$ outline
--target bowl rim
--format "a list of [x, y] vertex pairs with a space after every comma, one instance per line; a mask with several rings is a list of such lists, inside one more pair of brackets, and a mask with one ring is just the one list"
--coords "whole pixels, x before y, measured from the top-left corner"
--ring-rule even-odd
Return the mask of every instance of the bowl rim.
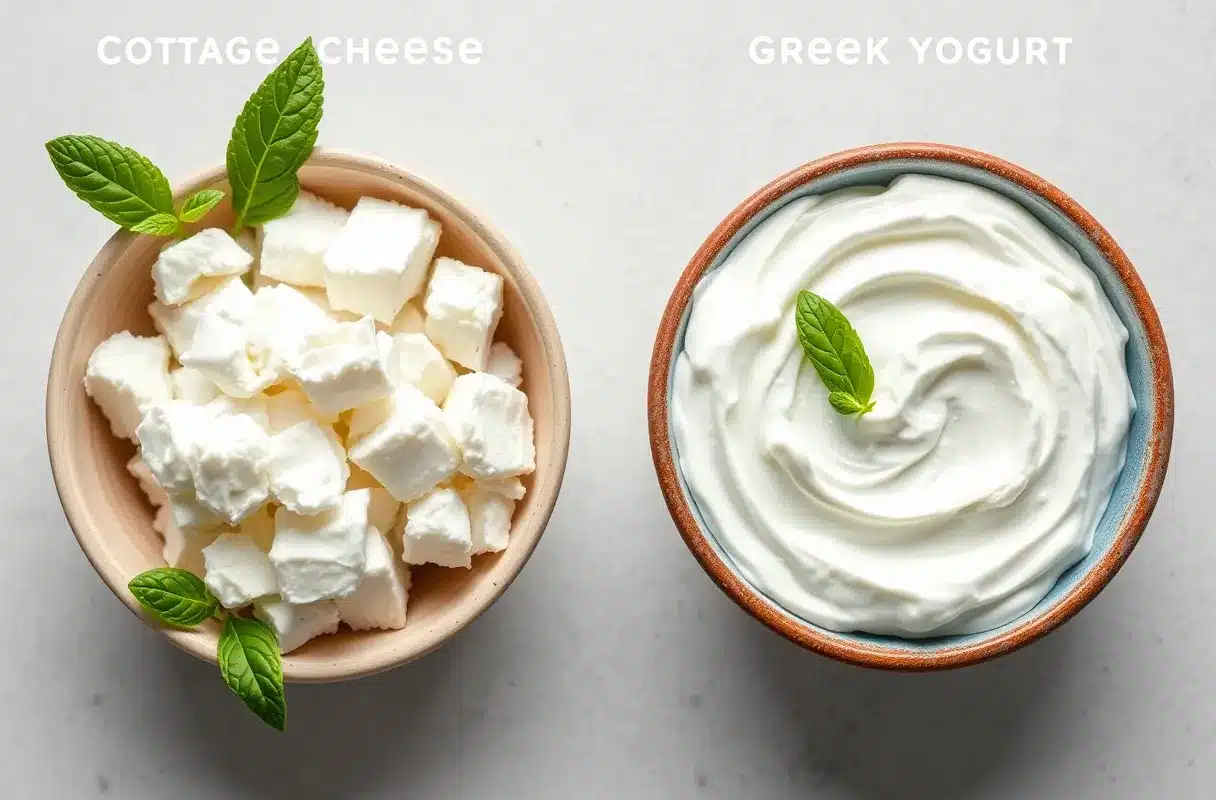
[[[554, 388], [552, 402], [555, 435], [545, 483], [532, 487], [532, 495], [540, 499], [536, 514], [529, 517], [527, 527], [513, 534], [526, 536], [524, 549], [514, 553], [505, 576], [453, 625], [436, 626], [424, 634], [416, 647], [392, 649], [379, 658], [366, 657], [319, 663], [293, 663], [289, 655], [284, 658], [284, 681], [298, 683], [334, 682], [368, 676], [400, 666], [428, 654], [465, 629], [494, 603], [516, 578], [536, 548], [555, 507], [567, 465], [571, 427], [571, 396], [567, 364], [556, 321], [535, 277], [505, 237], [480, 214], [431, 183], [382, 158], [335, 148], [315, 148], [305, 166], [351, 169], [384, 177], [426, 196], [466, 224], [511, 270], [526, 306], [533, 311]], [[128, 576], [103, 557], [99, 547], [103, 534], [91, 527], [80, 497], [63, 483], [65, 466], [72, 458], [73, 444], [55, 435], [61, 426], [53, 399], [62, 392], [79, 390], [68, 382], [66, 364], [71, 343], [78, 334], [80, 311], [99, 279], [101, 269], [130, 244], [136, 235], [121, 229], [113, 234], [98, 252], [76, 286], [60, 321], [50, 361], [46, 401], [46, 436], [54, 484], [69, 525], [84, 554], [108, 588], [136, 616], [164, 634], [175, 646], [208, 663], [216, 664], [215, 641], [218, 633], [199, 629], [176, 629], [157, 623], [145, 613], [127, 589]], [[173, 187], [175, 200], [227, 178], [226, 166], [221, 164], [201, 170]]]
[[[1161, 322], [1144, 286], [1126, 254], [1094, 217], [1063, 191], [1032, 172], [991, 154], [959, 146], [928, 142], [895, 142], [863, 146], [830, 154], [780, 175], [739, 204], [707, 237], [682, 272], [663, 313], [652, 353], [648, 383], [648, 420], [652, 457], [664, 499], [681, 537], [703, 569], [734, 602], [773, 631], [811, 651], [857, 666], [900, 671], [930, 671], [968, 666], [1012, 652], [1054, 631], [1088, 604], [1123, 565], [1142, 534], [1160, 494], [1171, 450], [1174, 413], [1172, 370]], [[1124, 284], [1145, 330], [1154, 379], [1152, 390], [1157, 410], [1146, 450], [1144, 478], [1109, 550], [1058, 603], [1045, 612], [988, 639], [935, 652], [899, 651], [832, 635], [811, 624], [783, 612], [742, 579], [722, 559], [707, 540], [684, 496], [670, 442], [668, 387], [676, 340], [694, 289], [725, 246], [754, 217], [778, 199], [818, 178], [862, 165], [907, 159], [949, 162], [983, 170], [1018, 185], [1058, 208], [1090, 239]]]

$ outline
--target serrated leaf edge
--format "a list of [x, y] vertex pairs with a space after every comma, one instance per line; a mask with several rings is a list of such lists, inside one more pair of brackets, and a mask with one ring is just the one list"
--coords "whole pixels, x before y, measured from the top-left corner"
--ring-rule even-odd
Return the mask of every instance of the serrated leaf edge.
[[[249, 224], [262, 224], [286, 212], [294, 202], [300, 189], [297, 173], [299, 168], [311, 153], [317, 138], [317, 128], [323, 115], [324, 86], [323, 67], [309, 36], [272, 70], [247, 100], [234, 124], [226, 154], [226, 164], [233, 196], [234, 232]], [[284, 108], [275, 107], [278, 114], [270, 134], [262, 137], [265, 148], [260, 159], [253, 159], [244, 126], [247, 114], [258, 112], [264, 90], [274, 99], [274, 82], [283, 77], [289, 69], [299, 63], [301, 71], [310, 60], [315, 62], [317, 90], [316, 95], [317, 108], [315, 118], [301, 128], [301, 132], [310, 126], [311, 130], [305, 133], [306, 143], [281, 172], [268, 179], [263, 179], [261, 172], [277, 131], [286, 115]], [[254, 205], [254, 195], [259, 184], [281, 180], [290, 173], [290, 180], [284, 180], [284, 190]], [[239, 144], [253, 162], [253, 176], [244, 176], [234, 166], [240, 153]], [[274, 213], [256, 214], [257, 209], [265, 207], [275, 209]], [[283, 106], [290, 105], [290, 90]]]
[[[57, 173], [72, 192], [81, 200], [110, 220], [121, 227], [128, 228], [158, 213], [173, 213], [171, 188], [162, 171], [149, 159], [130, 147], [90, 134], [70, 134], [57, 137], [45, 143], [45, 148]], [[125, 201], [102, 202], [96, 195], [107, 185], [120, 188], [127, 196]], [[119, 181], [104, 174], [97, 166], [104, 161], [108, 161], [111, 171], [117, 175], [125, 168], [133, 188], [129, 188]], [[104, 182], [101, 186], [89, 189], [80, 184], [90, 174], [99, 176]], [[135, 201], [135, 208], [119, 211], [106, 207], [128, 201]], [[115, 153], [123, 157], [121, 162], [114, 162]], [[140, 168], [139, 174], [130, 168], [133, 163]], [[86, 152], [89, 157], [88, 161], [81, 159]]]

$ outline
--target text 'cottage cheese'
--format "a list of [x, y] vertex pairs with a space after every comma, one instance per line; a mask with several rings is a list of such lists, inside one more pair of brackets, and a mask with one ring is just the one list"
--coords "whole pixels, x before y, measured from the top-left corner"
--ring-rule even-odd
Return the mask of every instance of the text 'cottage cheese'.
[[[979, 632], [1010, 622], [1042, 599], [1064, 570], [1086, 555], [1124, 460], [1133, 401], [1124, 358], [1127, 333], [1095, 278], [1073, 250], [1014, 202], [974, 185], [908, 174], [885, 188], [852, 189], [792, 201], [750, 233], [695, 293], [684, 348], [675, 364], [672, 415], [679, 465], [700, 511], [744, 577], [788, 611], [831, 630], [914, 636]], [[806, 288], [838, 306], [858, 331], [875, 369], [875, 409], [861, 416], [841, 417], [826, 403], [826, 391], [800, 348], [793, 317], [797, 293]]]
[[351, 212], [302, 191], [289, 213], [236, 240], [220, 228], [208, 228], [163, 249], [153, 270], [157, 298], [148, 309], [160, 335], [146, 338], [118, 332], [96, 348], [86, 368], [85, 389], [105, 413], [115, 434], [140, 446], [127, 467], [157, 510], [153, 527], [163, 536], [165, 562], [198, 573], [225, 609], [253, 606], [252, 613], [274, 630], [285, 653], [344, 624], [355, 630], [404, 627], [412, 564], [470, 568], [475, 556], [506, 549], [515, 505], [526, 493], [520, 478], [535, 469], [533, 422], [522, 390], [522, 362], [505, 342], [493, 341], [503, 308], [503, 277], [449, 258], [433, 258], [442, 230], [426, 211], [375, 198], [362, 198]]

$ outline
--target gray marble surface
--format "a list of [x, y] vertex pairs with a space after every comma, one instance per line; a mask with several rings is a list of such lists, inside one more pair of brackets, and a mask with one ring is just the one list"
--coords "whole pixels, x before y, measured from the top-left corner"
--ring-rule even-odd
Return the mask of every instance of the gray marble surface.
[[[1162, 2], [795, 2], [431, 3], [214, 2], [198, 3], [6, 2], [1, 13], [4, 174], [5, 311], [0, 317], [3, 462], [0, 592], [10, 613], [0, 671], [0, 775], [7, 797], [167, 797], [754, 798], [1211, 798], [1216, 647], [1208, 632], [1216, 603], [1216, 542], [1205, 505], [1216, 463], [1213, 342], [1216, 85], [1215, 8], [1198, 0]], [[98, 64], [95, 43], [104, 36], [275, 36], [287, 47], [306, 36], [478, 36], [486, 51], [479, 67], [331, 66], [322, 144], [376, 153], [427, 176], [493, 218], [531, 263], [555, 311], [570, 359], [575, 427], [565, 488], [549, 529], [529, 566], [500, 602], [452, 644], [415, 665], [353, 684], [290, 687], [290, 732], [280, 737], [251, 719], [208, 667], [177, 651], [126, 613], [88, 567], [61, 515], [44, 451], [43, 401], [51, 341], [73, 285], [111, 228], [59, 186], [40, 144], [63, 132], [93, 131], [140, 147], [176, 178], [220, 159], [233, 117], [265, 67]], [[1153, 521], [1131, 561], [1100, 598], [1056, 635], [1005, 660], [961, 672], [921, 676], [874, 674], [824, 661], [768, 633], [735, 607], [703, 575], [673, 530], [652, 474], [645, 424], [645, 380], [653, 333], [676, 276], [708, 231], [743, 197], [778, 173], [831, 150], [895, 138], [941, 140], [990, 150], [1047, 176], [1087, 206], [1115, 235], [1137, 265], [1163, 317], [1176, 369], [1177, 429], [1171, 473]], [[1066, 67], [915, 66], [905, 36], [1073, 36]], [[902, 44], [891, 66], [758, 67], [747, 60], [747, 41], [754, 36], [888, 36]]]

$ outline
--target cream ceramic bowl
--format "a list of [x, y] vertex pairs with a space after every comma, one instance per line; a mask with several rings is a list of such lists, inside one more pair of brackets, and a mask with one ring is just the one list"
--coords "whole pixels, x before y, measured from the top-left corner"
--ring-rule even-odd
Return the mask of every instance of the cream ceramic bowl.
[[[556, 502], [565, 469], [570, 435], [570, 392], [564, 354], [552, 314], [533, 276], [499, 233], [449, 195], [396, 167], [376, 159], [318, 149], [299, 174], [304, 188], [348, 208], [365, 194], [424, 208], [444, 226], [437, 252], [496, 272], [505, 278], [505, 309], [497, 334], [514, 348], [523, 362], [523, 385], [535, 423], [536, 471], [524, 480], [529, 492], [516, 510], [507, 550], [476, 558], [472, 570], [414, 567], [406, 627], [396, 631], [353, 632], [343, 627], [337, 635], [319, 637], [283, 658], [285, 679], [298, 682], [330, 682], [364, 676], [393, 668], [426, 654], [463, 629], [500, 596], [522, 568], [538, 542]], [[81, 385], [88, 357], [98, 343], [121, 329], [147, 335], [154, 331], [146, 307], [154, 297], [150, 271], [163, 240], [118, 232], [107, 242], [89, 267], [71, 299], [58, 332], [51, 363], [47, 395], [47, 433], [52, 470], [65, 513], [83, 551], [106, 584], [134, 613], [144, 616], [126, 585], [137, 573], [162, 564], [160, 538], [152, 529], [153, 510], [124, 466], [135, 451], [131, 443], [113, 436], [106, 421]], [[212, 621], [194, 630], [162, 629], [171, 642], [200, 658], [214, 663], [218, 625]], [[224, 168], [213, 168], [178, 188], [178, 198], [210, 185], [227, 190]], [[205, 226], [229, 225], [232, 213], [226, 202], [206, 217]]]

